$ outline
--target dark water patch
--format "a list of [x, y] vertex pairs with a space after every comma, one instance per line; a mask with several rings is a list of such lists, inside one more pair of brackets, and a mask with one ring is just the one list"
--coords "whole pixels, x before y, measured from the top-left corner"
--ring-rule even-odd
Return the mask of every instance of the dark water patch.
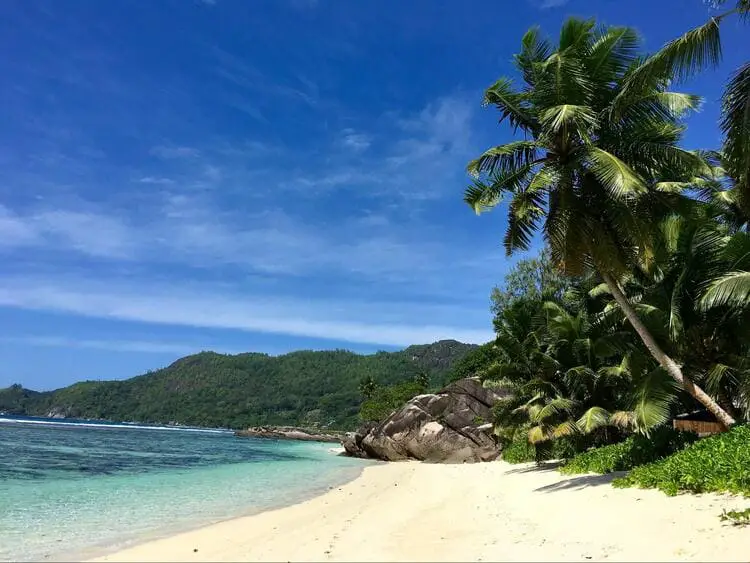
[[289, 461], [310, 459], [305, 448], [295, 449], [294, 445], [272, 440], [235, 439], [230, 433], [209, 433], [168, 430], [147, 430], [126, 426], [110, 427], [91, 425], [70, 425], [18, 423], [0, 423], [0, 478], [6, 478], [10, 475], [26, 475], [25, 479], [32, 478], [41, 470], [45, 476], [73, 479], [95, 475], [134, 474], [207, 466], [254, 462]]

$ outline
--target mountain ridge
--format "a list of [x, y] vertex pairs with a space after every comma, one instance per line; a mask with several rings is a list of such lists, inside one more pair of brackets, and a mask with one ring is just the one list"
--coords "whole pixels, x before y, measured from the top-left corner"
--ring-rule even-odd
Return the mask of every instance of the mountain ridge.
[[263, 425], [304, 425], [325, 428], [353, 428], [358, 422], [357, 416], [361, 399], [358, 389], [359, 381], [368, 376], [383, 385], [398, 383], [425, 372], [434, 387], [441, 386], [452, 366], [477, 346], [452, 340], [442, 340], [431, 344], [413, 345], [399, 351], [359, 354], [345, 350], [314, 351], [300, 350], [277, 356], [254, 352], [231, 355], [205, 351], [180, 358], [165, 367], [123, 380], [93, 380], [77, 382], [66, 387], [42, 392], [27, 389], [18, 384], [0, 390], [0, 413], [96, 419], [103, 420], [239, 428]]

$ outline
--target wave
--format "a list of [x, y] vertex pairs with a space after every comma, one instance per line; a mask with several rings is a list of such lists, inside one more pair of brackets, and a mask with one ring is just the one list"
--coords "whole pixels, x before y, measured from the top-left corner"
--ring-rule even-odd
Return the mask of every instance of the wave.
[[153, 430], [161, 430], [187, 432], [193, 432], [223, 434], [230, 433], [231, 430], [188, 427], [180, 426], [167, 426], [145, 425], [134, 423], [117, 423], [82, 421], [56, 420], [25, 418], [9, 418], [0, 416], [0, 423], [31, 424], [57, 426], [86, 427], [91, 428], [128, 429]]

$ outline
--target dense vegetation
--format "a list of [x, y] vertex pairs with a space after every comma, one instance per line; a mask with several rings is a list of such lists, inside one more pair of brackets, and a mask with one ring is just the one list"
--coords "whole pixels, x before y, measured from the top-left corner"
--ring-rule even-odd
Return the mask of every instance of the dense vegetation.
[[[727, 429], [750, 418], [750, 80], [750, 63], [733, 74], [722, 101], [723, 147], [691, 151], [681, 146], [688, 116], [700, 106], [700, 96], [671, 90], [682, 80], [717, 63], [721, 57], [720, 26], [728, 17], [750, 17], [750, 2], [739, 0], [734, 8], [651, 54], [641, 53], [638, 33], [627, 27], [600, 27], [590, 20], [569, 19], [553, 45], [535, 27], [525, 34], [515, 61], [521, 86], [511, 78], [501, 78], [485, 91], [484, 105], [493, 106], [519, 139], [489, 149], [467, 167], [474, 180], [463, 198], [478, 213], [502, 205], [508, 210], [504, 243], [507, 254], [528, 250], [539, 234], [546, 248], [539, 257], [519, 262], [492, 296], [496, 341], [474, 351], [455, 367], [481, 371], [486, 383], [512, 392], [494, 408], [496, 433], [505, 446], [504, 458], [518, 461], [556, 457], [572, 458], [565, 471], [614, 471], [665, 458], [633, 472], [628, 483], [647, 483], [670, 490], [740, 490], [748, 478], [747, 461], [736, 451], [750, 446], [744, 427], [684, 448], [693, 438], [664, 428], [676, 414], [701, 410]], [[697, 478], [710, 448], [729, 477]]]
[[42, 415], [53, 414], [71, 417], [238, 428], [261, 424], [282, 425], [317, 425], [335, 428], [350, 428], [356, 426], [362, 398], [359, 391], [360, 382], [367, 379], [383, 387], [404, 382], [410, 384], [419, 376], [439, 383], [455, 361], [473, 347], [453, 341], [442, 341], [431, 345], [409, 347], [401, 352], [380, 352], [370, 355], [360, 355], [345, 351], [300, 351], [276, 357], [255, 353], [228, 355], [206, 352], [182, 358], [166, 368], [124, 381], [91, 381], [78, 383], [52, 392], [38, 393], [15, 386], [0, 391], [0, 410], [19, 414]]
[[592, 449], [576, 456], [561, 468], [561, 472], [565, 474], [595, 473], [604, 474], [619, 471], [626, 471], [638, 466], [657, 461], [678, 452], [698, 439], [698, 435], [688, 432], [679, 432], [664, 426], [659, 428], [649, 437], [637, 434], [629, 437], [621, 442]]
[[364, 399], [360, 409], [359, 417], [365, 423], [382, 421], [412, 398], [428, 391], [429, 379], [425, 373], [418, 373], [413, 379], [390, 385], [379, 385], [370, 378], [365, 378], [360, 385], [360, 392]]
[[750, 426], [739, 425], [728, 432], [702, 439], [679, 452], [660, 461], [634, 468], [628, 475], [613, 482], [615, 486], [625, 487], [634, 486], [645, 488], [657, 488], [670, 495], [683, 491], [698, 493], [711, 492], [728, 492], [750, 496]]

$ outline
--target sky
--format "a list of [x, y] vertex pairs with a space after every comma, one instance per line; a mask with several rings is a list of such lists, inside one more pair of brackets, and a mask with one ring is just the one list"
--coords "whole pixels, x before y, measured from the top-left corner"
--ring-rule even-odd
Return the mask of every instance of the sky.
[[[291, 350], [345, 348], [364, 353], [451, 338], [479, 344], [492, 338], [488, 294], [520, 256], [505, 257], [501, 244], [505, 223], [503, 209], [478, 217], [462, 202], [466, 162], [487, 148], [512, 138], [491, 109], [481, 107], [482, 91], [501, 75], [513, 75], [512, 58], [526, 29], [537, 24], [553, 36], [568, 15], [596, 17], [604, 23], [637, 26], [650, 50], [705, 20], [710, 9], [700, 0], [464, 0], [460, 2], [303, 0], [3, 0], [0, 9], [0, 243], [0, 388], [17, 382], [35, 389], [54, 389], [77, 380], [124, 378], [169, 364], [178, 357], [199, 351], [284, 353]], [[691, 119], [686, 145], [713, 149], [721, 140], [716, 124], [722, 83], [750, 53], [739, 22], [724, 25], [725, 64], [682, 87], [707, 97], [702, 111]]]

